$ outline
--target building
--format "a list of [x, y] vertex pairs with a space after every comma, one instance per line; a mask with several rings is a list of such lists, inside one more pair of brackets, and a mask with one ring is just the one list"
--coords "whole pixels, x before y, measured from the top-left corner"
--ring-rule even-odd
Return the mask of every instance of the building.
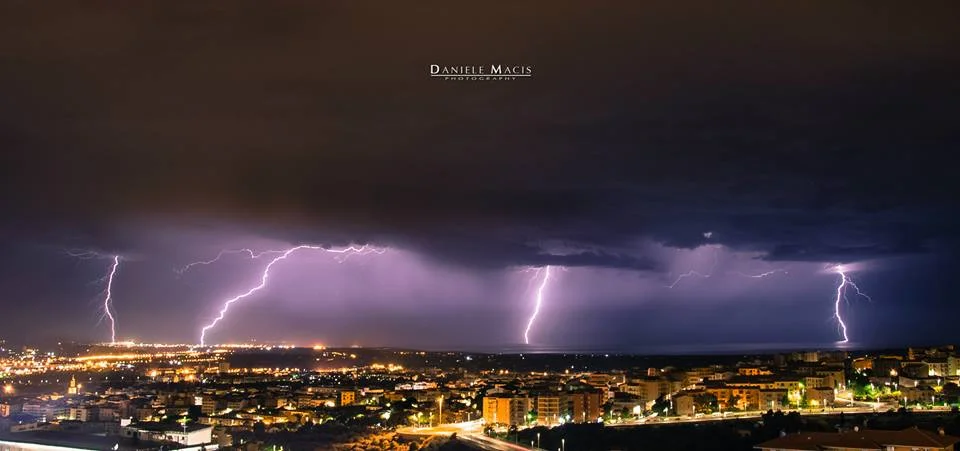
[[852, 365], [852, 369], [859, 371], [871, 369], [873, 368], [873, 360], [871, 359], [861, 357], [853, 360]]
[[639, 398], [639, 402], [647, 408], [655, 402], [663, 393], [660, 392], [661, 385], [657, 378], [632, 379], [631, 383], [620, 385], [620, 391], [633, 395]]
[[339, 406], [348, 406], [354, 404], [356, 401], [356, 392], [349, 390], [345, 390], [338, 393], [338, 400]]
[[0, 417], [8, 417], [14, 414], [18, 413], [22, 411], [22, 404], [11, 404], [7, 402], [0, 402]]
[[804, 387], [822, 387], [831, 386], [827, 382], [825, 377], [817, 375], [813, 376], [807, 376], [803, 378], [802, 382]]
[[950, 354], [947, 358], [947, 367], [948, 365], [947, 374], [950, 376], [960, 376], [960, 359]]
[[[823, 383], [820, 385], [812, 385], [815, 386], [837, 388], [844, 388], [846, 383], [844, 371], [841, 367], [840, 369], [819, 369], [814, 373], [818, 376], [823, 378]], [[812, 386], [808, 384], [807, 387]]]
[[559, 395], [539, 395], [536, 399], [537, 422], [541, 425], [551, 426], [559, 423], [561, 413], [560, 409], [561, 399]]
[[[137, 451], [138, 447], [124, 442], [129, 442], [129, 440], [120, 440], [116, 437], [108, 437], [83, 434], [68, 434], [49, 431], [18, 432], [14, 437], [0, 438], [0, 450], [9, 451], [85, 451], [102, 450]], [[189, 451], [199, 451], [197, 448]]]
[[71, 376], [71, 378], [68, 386], [67, 393], [69, 395], [75, 395], [79, 394], [79, 387], [74, 376]]
[[761, 389], [759, 392], [759, 406], [760, 410], [768, 409], [771, 410], [778, 410], [786, 407], [787, 395], [787, 390], [783, 389]]
[[901, 388], [902, 397], [907, 404], [926, 404], [934, 402], [936, 393], [933, 388], [925, 385], [921, 385], [916, 387], [911, 387]]
[[[677, 415], [685, 415], [690, 416], [696, 414], [696, 404], [694, 394], [694, 392], [685, 392], [673, 398], [674, 406]], [[703, 392], [695, 392], [698, 393], [703, 394]]]
[[28, 402], [23, 405], [22, 412], [39, 419], [44, 422], [53, 420], [57, 418], [64, 418], [68, 416], [69, 411], [64, 405], [44, 403], [42, 402]]
[[926, 377], [931, 373], [930, 367], [924, 362], [904, 362], [901, 368], [900, 377], [905, 376], [916, 379]]
[[949, 370], [949, 360], [946, 358], [929, 358], [924, 360], [924, 362], [928, 368], [928, 376], [937, 377], [944, 377], [951, 374]]
[[647, 378], [633, 379], [628, 383], [620, 386], [620, 391], [633, 395], [639, 398], [640, 403], [646, 408], [650, 408], [656, 400], [663, 396], [669, 395], [680, 390], [683, 386], [683, 382], [676, 382], [664, 377], [645, 377]]
[[212, 443], [212, 435], [213, 427], [211, 426], [196, 424], [189, 424], [185, 426], [172, 426], [168, 424], [158, 423], [133, 423], [122, 428], [121, 431], [122, 436], [139, 440], [158, 442], [171, 442], [176, 443], [182, 446], [193, 446], [204, 445]]
[[569, 421], [579, 423], [595, 422], [601, 417], [602, 411], [602, 404], [601, 393], [597, 391], [589, 391], [587, 392], [569, 393], [565, 395], [567, 411], [570, 414]]
[[97, 417], [97, 413], [94, 408], [88, 407], [70, 407], [68, 417], [71, 420], [86, 422], [94, 421]]
[[201, 413], [205, 415], [211, 415], [218, 410], [218, 402], [216, 398], [212, 396], [203, 396], [201, 403]]
[[729, 409], [731, 398], [732, 388], [720, 385], [722, 386], [714, 386], [705, 388], [706, 393], [712, 396], [716, 399], [718, 409], [725, 410]]
[[838, 433], [823, 432], [815, 433], [803, 433], [786, 435], [757, 445], [756, 449], [764, 451], [825, 450], [866, 451], [909, 451], [913, 450], [940, 451], [954, 450], [954, 446], [960, 439], [956, 437], [945, 435], [941, 429], [938, 433], [925, 431], [914, 427], [898, 431], [863, 430]]
[[732, 407], [741, 410], [758, 410], [760, 407], [760, 391], [758, 387], [738, 387], [732, 388], [730, 394], [735, 403], [734, 405], [728, 407], [728, 408]]
[[897, 376], [901, 369], [902, 358], [898, 356], [883, 356], [874, 359], [872, 367], [874, 371], [874, 376]]
[[756, 366], [738, 367], [738, 375], [743, 376], [765, 376], [772, 375], [772, 372], [770, 370]]
[[810, 406], [815, 407], [824, 407], [832, 405], [835, 400], [835, 389], [828, 387], [813, 387], [806, 390], [806, 397]]
[[498, 425], [517, 426], [526, 424], [528, 413], [532, 410], [533, 404], [531, 398], [508, 395], [495, 395], [483, 397], [483, 413], [484, 423], [488, 425]]

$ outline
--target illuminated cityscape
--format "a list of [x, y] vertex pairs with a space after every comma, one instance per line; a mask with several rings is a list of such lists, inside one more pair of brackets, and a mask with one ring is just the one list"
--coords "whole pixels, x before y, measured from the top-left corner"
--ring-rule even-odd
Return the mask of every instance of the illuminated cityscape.
[[960, 449], [960, 233], [960, 186], [955, 155], [960, 147], [960, 3], [953, 1], [716, 2], [708, 0], [439, 2], [366, 1], [48, 2], [0, 0], [0, 451], [954, 451]]
[[[828, 422], [852, 415], [872, 417], [899, 410], [937, 418], [955, 411], [960, 399], [960, 358], [953, 346], [872, 352], [804, 351], [757, 355], [679, 356], [648, 357], [616, 354], [495, 354], [377, 349], [238, 344], [200, 347], [189, 345], [128, 343], [84, 345], [59, 343], [52, 352], [33, 348], [3, 349], [0, 361], [0, 420], [10, 432], [0, 434], [0, 441], [25, 449], [67, 437], [81, 447], [90, 440], [137, 448], [128, 438], [137, 433], [159, 443], [179, 443], [179, 447], [279, 447], [368, 446], [372, 441], [399, 449], [422, 448], [428, 442], [456, 434], [466, 445], [511, 449], [538, 439], [550, 449], [560, 440], [584, 447], [591, 427], [646, 430], [700, 423], [739, 427], [782, 411]], [[771, 431], [761, 429], [750, 433], [762, 438]]]

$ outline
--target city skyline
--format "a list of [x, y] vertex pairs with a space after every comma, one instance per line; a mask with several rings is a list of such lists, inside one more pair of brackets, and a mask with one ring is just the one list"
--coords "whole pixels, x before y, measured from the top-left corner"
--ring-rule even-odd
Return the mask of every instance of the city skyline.
[[[560, 2], [547, 9], [532, 3], [501, 7], [462, 5], [450, 10], [407, 5], [311, 4], [276, 9], [248, 2], [227, 13], [201, 5], [163, 5], [164, 14], [134, 3], [108, 10], [71, 4], [42, 14], [33, 3], [5, 4], [0, 15], [0, 94], [7, 106], [0, 113], [0, 338], [109, 342], [114, 323], [117, 340], [182, 343], [266, 341], [439, 349], [565, 350], [706, 349], [711, 346], [868, 347], [954, 343], [958, 261], [957, 178], [949, 155], [960, 143], [953, 117], [960, 98], [958, 39], [949, 2], [919, 10], [895, 2], [818, 8], [800, 4], [726, 8], [706, 2], [657, 2], [614, 10]], [[477, 80], [431, 76], [431, 67], [487, 67], [493, 65], [521, 68], [516, 79]], [[329, 252], [353, 245], [385, 251], [341, 258]], [[300, 245], [327, 251], [283, 253]]]

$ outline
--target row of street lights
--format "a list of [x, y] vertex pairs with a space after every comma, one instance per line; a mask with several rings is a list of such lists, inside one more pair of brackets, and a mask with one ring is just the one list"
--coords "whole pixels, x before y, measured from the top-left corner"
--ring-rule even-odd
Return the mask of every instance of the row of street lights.
[[[531, 449], [542, 449], [540, 445], [540, 435], [539, 431], [536, 435], [536, 447], [534, 447], [534, 442], [535, 441], [531, 440], [530, 445]], [[561, 438], [561, 447], [557, 449], [559, 450], [557, 451], [565, 451], [565, 438]]]

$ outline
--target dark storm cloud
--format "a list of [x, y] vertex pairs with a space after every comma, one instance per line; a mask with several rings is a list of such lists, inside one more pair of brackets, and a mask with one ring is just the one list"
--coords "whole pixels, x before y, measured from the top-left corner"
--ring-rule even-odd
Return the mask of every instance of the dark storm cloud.
[[[25, 2], [6, 4], [0, 14], [0, 129], [3, 220], [9, 236], [65, 230], [94, 246], [136, 249], [150, 233], [129, 230], [131, 224], [235, 224], [291, 241], [376, 242], [408, 246], [445, 261], [484, 266], [562, 263], [650, 269], [650, 262], [609, 252], [550, 257], [528, 244], [540, 240], [566, 240], [584, 246], [615, 248], [645, 237], [683, 248], [716, 241], [737, 248], [769, 252], [768, 259], [836, 261], [924, 251], [953, 237], [955, 176], [946, 158], [960, 140], [954, 117], [960, 94], [954, 5], [949, 2], [912, 7], [895, 2], [809, 4], [673, 2], [590, 6], [569, 2], [474, 5], [327, 2], [202, 4], [140, 3], [103, 8], [69, 3], [55, 8]], [[488, 64], [532, 64], [534, 78], [509, 82], [459, 83], [428, 79], [428, 64]]]

